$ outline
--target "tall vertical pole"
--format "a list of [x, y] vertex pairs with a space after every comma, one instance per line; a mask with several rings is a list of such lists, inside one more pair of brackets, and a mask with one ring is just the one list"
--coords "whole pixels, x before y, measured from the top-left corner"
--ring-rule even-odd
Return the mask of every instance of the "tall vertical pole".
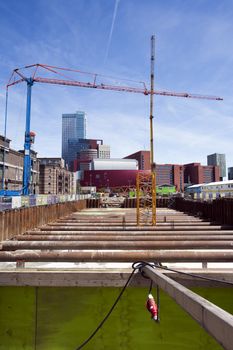
[[31, 162], [30, 149], [31, 145], [30, 140], [30, 129], [31, 109], [31, 93], [33, 82], [31, 78], [27, 80], [27, 92], [26, 113], [26, 124], [25, 133], [24, 154], [24, 159], [23, 180], [23, 194], [25, 195], [29, 195], [30, 189], [31, 167]]
[[5, 119], [4, 124], [5, 122], [4, 129], [4, 139], [3, 156], [3, 163], [2, 180], [2, 189], [4, 192], [5, 188], [5, 171], [6, 153], [6, 140], [7, 126], [8, 108], [8, 86], [6, 89], [6, 94], [5, 111]]
[[153, 128], [153, 109], [154, 105], [153, 101], [154, 97], [154, 66], [155, 46], [155, 37], [153, 34], [151, 37], [151, 82], [150, 103], [150, 153], [151, 173], [151, 186], [152, 206], [152, 225], [156, 225], [156, 176], [155, 172], [154, 153], [154, 149]]
[[154, 65], [155, 47], [155, 37], [156, 36], [152, 35], [151, 40], [151, 73], [150, 77], [151, 82], [150, 105], [150, 155], [151, 171], [153, 172], [154, 164], [153, 166], [154, 160], [154, 153], [153, 134], [153, 107], [154, 89]]

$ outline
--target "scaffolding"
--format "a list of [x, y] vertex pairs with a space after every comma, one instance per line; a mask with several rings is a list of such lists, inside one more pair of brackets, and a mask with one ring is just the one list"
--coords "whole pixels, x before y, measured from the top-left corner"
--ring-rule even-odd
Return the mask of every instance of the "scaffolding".
[[151, 173], [146, 173], [138, 172], [137, 177], [136, 185], [137, 195], [137, 225], [139, 226], [145, 224], [151, 224], [152, 226], [156, 225], [156, 175], [154, 171], [150, 172]]

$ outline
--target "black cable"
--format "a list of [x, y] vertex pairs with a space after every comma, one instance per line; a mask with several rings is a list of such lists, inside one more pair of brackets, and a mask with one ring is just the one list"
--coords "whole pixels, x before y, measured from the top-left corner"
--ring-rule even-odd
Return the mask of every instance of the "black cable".
[[75, 349], [78, 350], [79, 350], [83, 348], [95, 335], [100, 329], [111, 314], [121, 297], [126, 289], [134, 274], [137, 269], [138, 268], [133, 268], [133, 270], [130, 275], [126, 283], [122, 289], [120, 293], [116, 299], [114, 303], [104, 318], [93, 332], [78, 348]]
[[148, 294], [151, 294], [153, 285], [153, 281], [151, 280], [150, 279], [150, 284]]
[[170, 268], [160, 265], [155, 265], [155, 267], [161, 269], [173, 272], [184, 275], [205, 280], [213, 282], [221, 283], [231, 285], [233, 286], [233, 282], [221, 280], [213, 278], [203, 276], [186, 272], [185, 272]]

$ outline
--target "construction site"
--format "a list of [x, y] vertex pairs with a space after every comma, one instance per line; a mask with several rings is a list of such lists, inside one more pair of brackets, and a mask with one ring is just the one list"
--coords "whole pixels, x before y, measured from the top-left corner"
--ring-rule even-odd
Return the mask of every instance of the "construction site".
[[153, 123], [154, 113], [154, 95], [222, 101], [222, 97], [154, 90], [154, 35], [151, 39], [151, 86], [107, 85], [102, 76], [88, 73], [88, 80], [71, 78], [68, 74], [84, 75], [82, 71], [42, 64], [35, 64], [14, 70], [7, 85], [5, 123], [7, 119], [7, 107], [8, 89], [16, 84], [27, 83], [27, 99], [23, 173], [23, 187], [15, 194], [4, 187], [4, 161], [1, 197], [31, 196], [31, 149], [34, 135], [31, 130], [31, 95], [33, 84], [50, 84], [142, 94], [150, 99], [150, 172], [138, 172], [134, 198], [127, 198], [123, 195], [104, 200], [97, 198], [68, 198], [59, 203], [36, 205], [0, 211], [0, 320], [0, 350], [30, 350], [107, 349], [138, 350], [147, 348], [170, 349], [222, 349], [233, 350], [233, 304], [232, 300], [233, 274], [233, 199], [221, 198], [211, 201], [197, 201], [176, 196], [156, 198], [156, 172]]

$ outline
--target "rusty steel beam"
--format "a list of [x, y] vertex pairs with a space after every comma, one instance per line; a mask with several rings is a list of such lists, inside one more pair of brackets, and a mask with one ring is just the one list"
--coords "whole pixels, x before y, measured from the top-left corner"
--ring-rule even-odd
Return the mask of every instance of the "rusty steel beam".
[[[99, 221], [96, 219], [94, 223], [90, 222], [75, 223], [67, 221], [65, 222], [55, 222], [47, 224], [47, 227], [78, 227], [76, 228], [83, 227], [83, 228], [90, 227], [105, 227], [107, 223], [108, 226], [113, 228], [120, 227], [121, 227], [123, 223], [125, 227], [126, 226], [130, 228], [137, 228], [136, 224], [131, 224], [126, 221], [124, 222], [122, 221], [115, 224], [114, 225], [111, 221], [105, 222]], [[194, 223], [189, 221], [185, 222], [181, 222], [174, 220], [176, 221], [164, 222], [157, 223], [155, 228], [160, 227], [170, 227], [175, 225], [176, 226], [187, 227], [185, 226], [191, 227], [189, 226], [196, 227], [211, 227], [218, 227], [221, 225], [212, 225], [209, 223], [205, 223], [200, 222]], [[142, 223], [142, 227], [150, 228], [150, 226], [151, 225]]]
[[172, 241], [195, 240], [206, 241], [210, 240], [214, 241], [221, 240], [233, 240], [233, 233], [230, 235], [186, 235], [150, 235], [145, 234], [143, 235], [135, 235], [131, 234], [121, 235], [89, 235], [91, 234], [85, 235], [70, 235], [66, 234], [56, 235], [45, 234], [41, 235], [19, 235], [14, 237], [14, 240], [23, 241], [73, 241], [105, 241], [106, 239], [109, 241], [131, 241], [129, 240], [138, 241], [147, 241], [151, 240], [160, 241], [174, 240]]
[[62, 226], [52, 226], [40, 227], [41, 232], [42, 231], [48, 231], [46, 230], [53, 231], [110, 231], [114, 230], [119, 231], [125, 230], [123, 231], [155, 231], [153, 232], [160, 231], [181, 231], [179, 230], [186, 231], [196, 231], [203, 230], [207, 231], [216, 230], [232, 230], [233, 228], [232, 227], [212, 226], [198, 226], [194, 227], [191, 225], [182, 227], [184, 226], [174, 225], [170, 224], [169, 226], [153, 227], [146, 227], [140, 226], [136, 227], [120, 226], [111, 227], [110, 225], [101, 227], [99, 226], [93, 227], [95, 226], [82, 226], [78, 227], [66, 225]]
[[[65, 223], [69, 223], [69, 225], [73, 225], [80, 226], [84, 225], [89, 224], [93, 226], [97, 226], [97, 222], [98, 220], [98, 225], [102, 225], [109, 224], [112, 226], [117, 226], [121, 224], [123, 220], [114, 221], [110, 219], [108, 220], [101, 220], [100, 218], [96, 218], [96, 220], [87, 220], [89, 219], [81, 221], [73, 220], [65, 219], [67, 220], [62, 220], [56, 221], [56, 225], [64, 225]], [[176, 219], [170, 219], [166, 218], [164, 221], [164, 219], [158, 220], [157, 224], [161, 225], [162, 224], [168, 224], [174, 221], [179, 224], [182, 225], [190, 224], [197, 225], [210, 225], [210, 223], [201, 221], [199, 220], [192, 220], [188, 219], [188, 220], [181, 219], [179, 220], [175, 218]], [[135, 220], [131, 221], [130, 221], [126, 219], [125, 218], [127, 225], [131, 226], [135, 226]], [[150, 225], [145, 223], [145, 227]], [[51, 225], [55, 224], [55, 223], [50, 223], [50, 225]]]
[[67, 250], [94, 249], [102, 250], [121, 249], [127, 250], [134, 249], [147, 249], [151, 250], [164, 249], [231, 249], [233, 245], [233, 241], [176, 241], [178, 242], [170, 241], [126, 241], [65, 241], [35, 241], [28, 242], [20, 241], [6, 241], [2, 243], [2, 250]]
[[198, 251], [164, 250], [154, 251], [150, 250], [132, 251], [105, 251], [93, 250], [91, 251], [87, 251], [65, 252], [61, 251], [51, 252], [39, 252], [35, 251], [29, 252], [8, 252], [0, 251], [0, 261], [3, 262], [19, 261], [30, 262], [132, 262], [136, 261], [169, 262], [233, 262], [233, 250], [211, 251]]
[[[95, 224], [97, 219], [100, 223], [105, 223], [118, 224], [122, 222], [122, 217], [116, 220], [117, 219], [110, 219], [112, 218], [107, 219], [103, 219], [99, 217], [94, 219], [92, 218], [88, 218], [80, 220], [74, 219], [72, 218], [60, 219], [55, 222], [59, 223], [63, 223], [68, 222], [72, 224], [83, 224], [88, 223]], [[208, 224], [208, 222], [207, 221], [203, 221], [199, 219], [191, 218], [193, 219], [187, 218], [177, 218], [175, 217], [173, 218], [165, 216], [158, 219], [158, 223], [170, 222], [175, 220], [177, 222], [186, 224], [185, 223], [187, 222], [195, 224], [201, 223]], [[131, 219], [125, 218], [126, 221], [127, 219], [127, 223], [131, 225], [135, 225], [135, 220], [137, 219]]]
[[145, 230], [131, 231], [127, 230], [111, 231], [94, 231], [96, 230], [86, 231], [67, 231], [61, 230], [57, 231], [43, 230], [27, 231], [27, 234], [32, 235], [75, 235], [73, 236], [80, 235], [104, 235], [108, 237], [110, 235], [119, 236], [117, 235], [139, 236], [143, 235], [144, 236], [148, 236], [161, 235], [165, 236], [178, 235], [182, 235], [185, 237], [191, 235], [229, 235], [229, 236], [233, 235], [233, 231], [227, 230], [205, 231], [199, 230], [201, 231], [175, 231], [177, 230], [163, 231], [160, 230], [156, 231], [148, 231], [144, 229]]
[[233, 350], [233, 315], [227, 312], [200, 296], [165, 275], [156, 269], [147, 266], [143, 268], [143, 272], [181, 306], [184, 310], [190, 314], [192, 318], [198, 322], [206, 331], [216, 339], [218, 343], [222, 345], [225, 350]]

